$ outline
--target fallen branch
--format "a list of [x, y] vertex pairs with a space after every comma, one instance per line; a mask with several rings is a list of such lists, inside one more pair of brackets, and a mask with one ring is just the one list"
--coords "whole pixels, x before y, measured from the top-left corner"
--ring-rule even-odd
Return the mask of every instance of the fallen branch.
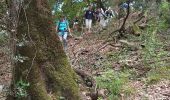
[[114, 33], [119, 32], [118, 36], [117, 37], [119, 38], [123, 36], [123, 33], [125, 33], [125, 24], [129, 16], [130, 12], [130, 0], [127, 1], [128, 6], [127, 9], [127, 13], [123, 21], [123, 23], [119, 29], [115, 30], [109, 34], [109, 36]]
[[145, 18], [145, 16], [141, 16], [139, 19], [133, 22], [135, 24], [144, 18]]
[[127, 20], [130, 13], [130, 0], [128, 0], [127, 5], [128, 3], [127, 12], [127, 13], [125, 17], [122, 25], [119, 30], [120, 35], [124, 35], [122, 33], [126, 32], [125, 31], [125, 24]]
[[129, 47], [136, 49], [141, 49], [142, 47], [139, 42], [129, 42], [126, 40], [119, 40], [119, 42], [123, 44], [128, 46]]
[[86, 85], [86, 86], [94, 88], [96, 87], [96, 83], [94, 78], [93, 78], [91, 74], [90, 76], [90, 74], [85, 72], [85, 71], [78, 69], [74, 68], [74, 70], [78, 75], [82, 77], [83, 80]]
[[85, 72], [85, 71], [78, 69], [74, 69], [77, 74], [82, 77], [83, 81], [85, 82], [86, 86], [91, 87], [92, 90], [88, 93], [86, 95], [91, 97], [91, 100], [97, 100], [98, 96], [98, 92], [95, 80], [90, 74]]

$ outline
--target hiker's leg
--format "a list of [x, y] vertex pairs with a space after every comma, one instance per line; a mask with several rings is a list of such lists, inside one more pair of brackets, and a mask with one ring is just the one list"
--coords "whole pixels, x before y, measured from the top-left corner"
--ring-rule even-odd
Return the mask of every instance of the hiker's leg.
[[85, 22], [86, 28], [85, 32], [87, 32], [89, 26], [88, 21], [88, 19], [85, 19]]
[[102, 18], [100, 23], [101, 25], [101, 31], [103, 29], [104, 25], [104, 18]]
[[105, 21], [106, 25], [107, 26], [109, 22], [109, 18], [110, 20], [109, 16]]
[[67, 47], [67, 40], [68, 32], [64, 32], [63, 39], [64, 48], [66, 49]]
[[90, 34], [91, 31], [92, 23], [92, 19], [87, 20], [89, 21], [89, 29], [88, 30]]
[[75, 32], [75, 23], [73, 23], [73, 28]]
[[58, 35], [61, 42], [62, 42], [62, 32], [58, 32]]
[[67, 40], [68, 32], [64, 32], [63, 37], [64, 40]]
[[106, 26], [106, 20], [103, 20], [103, 27], [105, 30]]
[[103, 19], [100, 19], [99, 26], [99, 31], [101, 31], [103, 27]]

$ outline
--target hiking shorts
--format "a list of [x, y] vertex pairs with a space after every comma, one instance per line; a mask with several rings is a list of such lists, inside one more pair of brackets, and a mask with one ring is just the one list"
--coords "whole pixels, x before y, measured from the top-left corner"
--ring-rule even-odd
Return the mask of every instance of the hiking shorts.
[[67, 31], [61, 31], [59, 32], [58, 33], [59, 37], [62, 42], [63, 38], [65, 41], [67, 39], [68, 33]]
[[86, 28], [90, 29], [92, 24], [92, 19], [85, 19], [85, 22]]

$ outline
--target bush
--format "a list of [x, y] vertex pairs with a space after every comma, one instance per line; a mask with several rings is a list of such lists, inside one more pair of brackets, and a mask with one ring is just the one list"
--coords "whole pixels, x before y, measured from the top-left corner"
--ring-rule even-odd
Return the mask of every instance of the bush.
[[127, 83], [129, 83], [129, 77], [130, 75], [128, 71], [122, 72], [116, 72], [110, 69], [110, 70], [107, 71], [102, 74], [101, 76], [97, 77], [96, 78], [97, 84], [99, 87], [100, 88], [104, 88], [108, 90], [110, 92], [107, 95], [109, 100], [116, 100], [120, 98], [121, 93], [123, 93], [127, 94], [127, 95], [131, 93], [133, 89], [129, 89], [131, 88], [129, 87], [124, 88]]

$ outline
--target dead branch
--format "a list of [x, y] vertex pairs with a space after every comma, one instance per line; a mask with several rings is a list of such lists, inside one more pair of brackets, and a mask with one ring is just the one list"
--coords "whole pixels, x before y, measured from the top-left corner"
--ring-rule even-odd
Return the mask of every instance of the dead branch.
[[85, 71], [78, 69], [74, 69], [77, 74], [82, 77], [83, 80], [86, 85], [86, 86], [91, 87], [92, 90], [88, 93], [86, 95], [91, 97], [92, 100], [97, 100], [98, 96], [98, 90], [96, 88], [96, 84], [95, 79], [91, 76], [93, 75], [89, 75], [91, 74], [85, 72]]
[[128, 4], [127, 12], [126, 17], [125, 17], [122, 25], [119, 30], [120, 35], [121, 34], [125, 32], [125, 24], [130, 13], [130, 0], [128, 0], [127, 4]]
[[96, 84], [95, 79], [91, 76], [93, 75], [89, 75], [91, 74], [85, 72], [85, 71], [78, 69], [74, 68], [74, 71], [80, 76], [81, 76], [85, 84], [89, 87], [95, 88]]
[[144, 18], [145, 18], [145, 16], [141, 16], [139, 19], [133, 22], [135, 24]]
[[124, 35], [122, 34], [125, 33], [125, 24], [129, 16], [130, 12], [130, 0], [128, 0], [127, 5], [128, 3], [127, 13], [123, 21], [123, 23], [119, 29], [115, 30], [108, 35], [110, 35], [114, 33], [119, 32], [118, 38]]

